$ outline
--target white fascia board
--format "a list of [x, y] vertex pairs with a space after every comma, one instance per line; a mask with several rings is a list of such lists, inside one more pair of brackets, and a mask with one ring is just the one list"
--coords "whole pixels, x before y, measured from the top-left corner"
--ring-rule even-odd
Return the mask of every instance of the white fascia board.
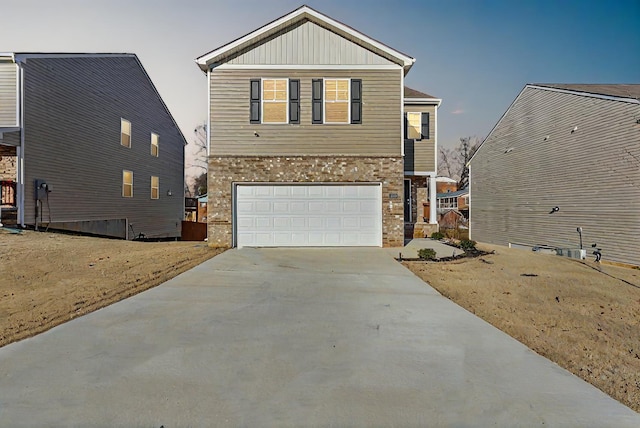
[[0, 52], [0, 61], [6, 61], [15, 62], [15, 57], [14, 53], [6, 52]]
[[431, 104], [435, 105], [439, 107], [442, 101], [442, 99], [434, 98], [411, 98], [405, 97], [404, 101], [405, 105], [410, 104]]
[[268, 33], [277, 28], [284, 23], [295, 19], [305, 14], [327, 25], [352, 36], [371, 46], [376, 48], [396, 58], [401, 62], [406, 73], [411, 66], [415, 63], [415, 59], [385, 45], [341, 23], [306, 6], [302, 6], [294, 11], [250, 33], [200, 57], [196, 58], [196, 62], [205, 73], [212, 60], [250, 41]]
[[437, 172], [433, 171], [429, 172], [430, 171], [424, 172], [426, 171], [405, 171], [404, 175], [407, 176], [435, 176]]

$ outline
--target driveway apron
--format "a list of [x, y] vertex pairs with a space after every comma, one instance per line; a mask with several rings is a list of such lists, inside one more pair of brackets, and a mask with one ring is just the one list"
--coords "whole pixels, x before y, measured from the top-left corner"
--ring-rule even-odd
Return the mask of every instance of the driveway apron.
[[57, 327], [35, 337], [0, 348], [0, 426], [144, 426], [148, 427], [219, 426], [584, 426], [640, 427], [640, 415], [449, 301], [396, 262], [385, 250], [373, 248], [309, 249], [241, 249], [226, 252], [153, 289]]

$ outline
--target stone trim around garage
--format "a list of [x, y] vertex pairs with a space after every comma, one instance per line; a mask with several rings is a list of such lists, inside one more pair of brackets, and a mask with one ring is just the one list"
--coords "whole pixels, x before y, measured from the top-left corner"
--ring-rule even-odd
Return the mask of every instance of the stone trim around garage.
[[404, 245], [404, 215], [403, 200], [404, 170], [402, 157], [309, 156], [210, 156], [208, 163], [208, 241], [210, 246], [219, 247], [233, 247], [233, 231], [232, 216], [233, 200], [232, 195], [234, 183], [268, 182], [273, 183], [345, 183], [354, 182], [370, 183], [377, 182], [382, 183], [382, 238], [384, 247], [399, 247]]

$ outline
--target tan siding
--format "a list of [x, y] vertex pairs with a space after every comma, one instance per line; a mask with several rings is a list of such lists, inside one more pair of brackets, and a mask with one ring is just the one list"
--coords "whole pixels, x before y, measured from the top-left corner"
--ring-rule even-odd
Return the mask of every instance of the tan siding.
[[300, 25], [288, 28], [278, 36], [248, 50], [228, 61], [229, 64], [290, 65], [352, 65], [356, 64], [375, 65], [389, 65], [393, 63], [373, 52], [368, 50], [337, 34], [327, 30], [312, 22], [306, 21]]
[[[389, 155], [396, 156], [401, 153], [400, 137], [401, 133], [400, 108], [400, 70], [225, 70], [215, 69], [211, 74], [211, 146], [213, 155], [296, 155], [326, 154], [363, 155]], [[284, 77], [300, 79], [300, 125], [279, 124], [249, 124], [249, 82], [251, 78], [261, 78]], [[311, 80], [317, 78], [362, 78], [362, 124], [312, 125], [311, 120]]]
[[[635, 122], [640, 115], [640, 105], [536, 89], [526, 88], [471, 162], [471, 233], [474, 240], [499, 244], [518, 243], [577, 248], [580, 240], [575, 228], [582, 227], [585, 245], [589, 248], [595, 241], [602, 250], [604, 259], [640, 265], [640, 136], [640, 129]], [[553, 206], [561, 207], [558, 213], [548, 214]], [[570, 132], [577, 125], [577, 132]]]
[[[52, 222], [66, 222], [128, 218], [137, 233], [143, 233], [150, 237], [171, 237], [180, 235], [180, 223], [184, 215], [183, 188], [184, 141], [136, 59], [132, 57], [76, 58], [30, 58], [25, 64], [25, 218], [26, 224], [33, 224], [35, 216], [34, 179], [45, 179], [53, 188], [49, 200]], [[122, 198], [122, 170], [134, 171], [134, 198]], [[132, 122], [131, 149], [120, 145], [120, 117]], [[160, 177], [160, 197], [157, 201], [150, 198], [151, 175]], [[152, 131], [160, 136], [159, 157], [151, 156], [150, 149]], [[45, 206], [44, 220], [48, 222], [48, 212]], [[167, 190], [172, 190], [173, 196], [167, 196]]]
[[413, 105], [405, 103], [404, 112], [430, 112], [430, 117], [429, 140], [425, 139], [417, 141], [411, 140], [405, 140], [405, 171], [410, 172], [414, 171], [423, 172], [429, 172], [436, 171], [436, 136], [435, 132], [436, 126], [436, 116], [435, 111], [436, 107], [433, 105]]
[[0, 62], [0, 127], [13, 127], [18, 126], [17, 103], [17, 87], [18, 83], [17, 74], [17, 64], [5, 62]]

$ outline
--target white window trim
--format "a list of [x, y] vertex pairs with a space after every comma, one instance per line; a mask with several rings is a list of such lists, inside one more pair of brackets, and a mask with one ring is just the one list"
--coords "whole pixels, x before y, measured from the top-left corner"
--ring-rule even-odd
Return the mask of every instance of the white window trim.
[[[351, 78], [323, 78], [323, 86], [322, 90], [323, 92], [322, 96], [323, 116], [323, 124], [349, 125], [351, 124]], [[325, 110], [326, 101], [325, 97], [326, 91], [326, 80], [337, 80], [335, 81], [344, 80], [348, 81], [347, 92], [347, 101], [346, 99], [347, 107], [347, 113], [348, 113], [346, 122], [330, 122], [326, 121], [326, 108]], [[336, 102], [342, 102], [341, 100]]]
[[[129, 170], [122, 170], [122, 197], [129, 198], [133, 198], [134, 194], [134, 187], [133, 189], [134, 178], [133, 171]], [[131, 196], [126, 196], [125, 193], [125, 173], [127, 173], [127, 172], [131, 174], [131, 185], [130, 183], [131, 189]]]
[[[409, 111], [405, 112], [407, 119], [407, 128], [409, 128], [409, 114], [418, 114], [420, 118], [420, 128], [419, 132], [421, 138], [409, 138], [409, 135], [406, 136], [406, 139], [410, 140], [419, 141], [423, 139], [421, 134], [422, 130], [422, 112], [416, 111]], [[407, 134], [409, 134], [408, 131]]]
[[[151, 155], [155, 157], [159, 157], [159, 135], [156, 133], [152, 132], [151, 135]], [[153, 152], [153, 148], [155, 146], [156, 148], [156, 152], [157, 152], [154, 156]], [[156, 143], [154, 146], [154, 134], [156, 137]]]
[[[130, 149], [132, 146], [132, 126], [131, 121], [127, 120], [128, 119], [121, 118], [121, 143], [120, 141], [121, 146], [125, 147]], [[129, 134], [128, 132], [129, 138], [129, 145], [127, 146], [123, 144], [122, 143], [123, 126], [123, 122], [127, 122], [129, 125]]]
[[[270, 125], [289, 124], [289, 78], [279, 77], [270, 77], [268, 78], [261, 78], [260, 95], [260, 103], [261, 101], [260, 110], [260, 124]], [[264, 105], [265, 101], [264, 96], [264, 80], [286, 80], [286, 93], [284, 102], [285, 102], [286, 109], [285, 122], [264, 122]], [[269, 100], [271, 101], [266, 101], [267, 103], [272, 102], [281, 102], [279, 101]]]
[[[156, 200], [159, 199], [160, 192], [159, 191], [159, 176], [151, 176], [150, 183], [150, 196], [152, 200]], [[155, 188], [157, 191], [157, 197], [153, 197], [153, 191], [154, 189], [153, 182], [153, 178], [157, 178], [158, 182], [158, 186], [156, 187]]]

